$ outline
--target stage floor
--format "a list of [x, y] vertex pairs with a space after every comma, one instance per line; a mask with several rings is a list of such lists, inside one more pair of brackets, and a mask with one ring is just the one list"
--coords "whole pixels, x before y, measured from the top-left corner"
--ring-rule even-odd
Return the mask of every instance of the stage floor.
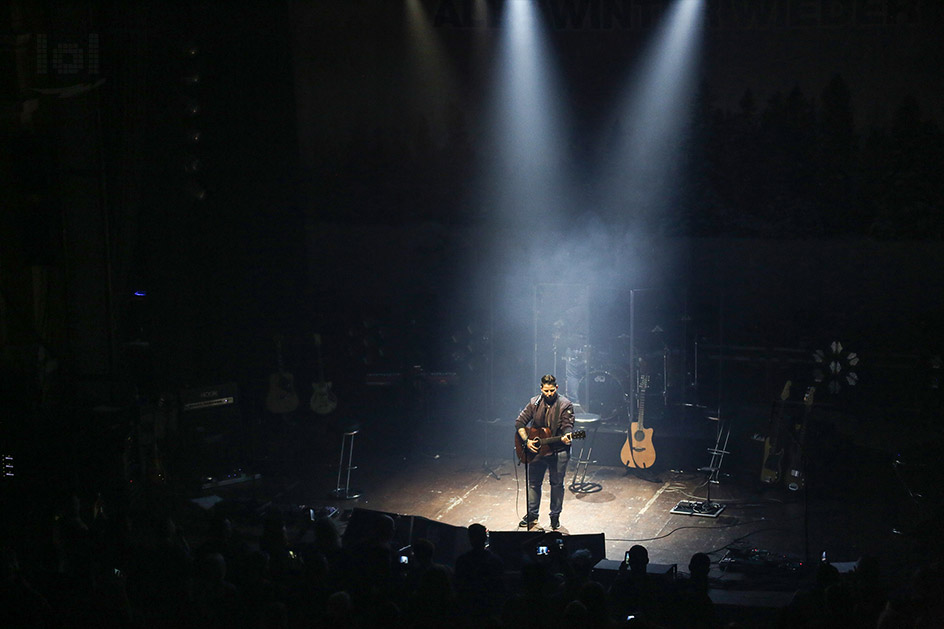
[[[729, 449], [742, 449], [742, 456], [729, 456], [722, 462], [717, 482], [711, 484], [711, 500], [725, 507], [716, 518], [672, 513], [680, 501], [703, 501], [707, 495], [706, 475], [697, 471], [710, 462], [710, 452], [691, 455], [690, 466], [658, 466], [644, 473], [601, 461], [590, 463], [585, 480], [599, 484], [600, 490], [589, 494], [566, 489], [560, 531], [563, 535], [604, 534], [606, 559], [620, 559], [633, 543], [647, 547], [651, 564], [675, 564], [684, 572], [693, 552], [710, 553], [715, 588], [791, 589], [826, 552], [830, 562], [854, 562], [866, 555], [878, 557], [884, 573], [895, 580], [906, 579], [927, 556], [929, 539], [922, 531], [923, 510], [910, 499], [886, 456], [853, 447], [834, 449], [829, 459], [811, 467], [807, 490], [791, 491], [781, 485], [764, 485], [760, 480], [761, 442], [729, 442]], [[525, 512], [525, 471], [514, 456], [510, 425], [495, 427], [486, 445], [481, 425], [474, 429], [479, 438], [452, 438], [437, 431], [421, 431], [410, 435], [380, 424], [359, 425], [354, 444], [350, 486], [361, 494], [357, 499], [336, 499], [330, 494], [338, 485], [342, 425], [302, 423], [282, 427], [276, 437], [256, 443], [261, 479], [202, 492], [223, 498], [252, 497], [256, 505], [305, 505], [316, 508], [334, 507], [342, 527], [356, 508], [418, 517], [461, 528], [479, 522], [492, 531], [518, 531], [517, 524]], [[721, 569], [730, 550], [753, 553], [752, 560]], [[611, 431], [598, 433], [595, 452], [608, 452], [599, 439], [621, 441], [626, 435]], [[549, 531], [546, 482], [540, 524]], [[576, 442], [566, 484], [572, 481], [580, 442]], [[668, 461], [673, 442], [662, 442]], [[743, 449], [757, 450], [750, 456], [743, 456]], [[341, 470], [341, 485], [346, 483], [346, 471]]]

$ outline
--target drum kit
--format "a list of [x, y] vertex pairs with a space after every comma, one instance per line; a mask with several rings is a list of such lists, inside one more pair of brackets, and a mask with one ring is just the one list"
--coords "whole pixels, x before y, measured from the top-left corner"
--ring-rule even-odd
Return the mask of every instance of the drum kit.
[[[562, 353], [566, 374], [562, 393], [579, 405], [578, 412], [598, 414], [603, 422], [624, 423], [630, 419], [631, 396], [635, 385], [632, 381], [632, 370], [630, 366], [634, 360], [627, 351], [620, 351], [629, 335], [620, 335], [612, 346], [619, 348], [615, 353], [586, 344]], [[673, 387], [670, 363], [674, 362], [673, 352], [665, 348], [644, 354], [636, 353], [635, 360], [638, 374], [644, 372], [651, 376], [653, 384], [648, 395], [661, 399], [657, 400], [666, 406], [669, 402], [669, 392]]]
[[627, 385], [629, 385], [629, 373], [619, 365], [611, 362], [607, 354], [588, 344], [566, 350], [562, 357], [565, 367], [566, 377], [564, 381], [563, 394], [580, 406], [580, 412], [596, 414], [605, 422], [626, 418], [629, 401]]

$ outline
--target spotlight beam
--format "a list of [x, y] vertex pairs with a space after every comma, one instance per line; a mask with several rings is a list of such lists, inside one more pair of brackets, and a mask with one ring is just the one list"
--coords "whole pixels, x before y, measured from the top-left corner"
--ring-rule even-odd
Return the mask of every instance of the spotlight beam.
[[611, 119], [610, 131], [618, 135], [605, 140], [615, 148], [606, 154], [609, 162], [601, 169], [605, 172], [601, 197], [610, 213], [631, 212], [635, 217], [646, 219], [667, 211], [671, 207], [677, 182], [668, 182], [675, 166], [684, 157], [680, 152], [694, 91], [704, 15], [704, 0], [677, 0], [664, 17], [664, 21], [655, 34]]
[[490, 128], [493, 160], [486, 184], [492, 191], [492, 198], [487, 200], [492, 209], [494, 217], [504, 223], [526, 223], [539, 216], [548, 221], [563, 208], [561, 192], [565, 144], [563, 133], [565, 116], [562, 112], [563, 96], [547, 49], [541, 17], [534, 2], [519, 0], [506, 2], [497, 60], [499, 66], [490, 109], [492, 113]]

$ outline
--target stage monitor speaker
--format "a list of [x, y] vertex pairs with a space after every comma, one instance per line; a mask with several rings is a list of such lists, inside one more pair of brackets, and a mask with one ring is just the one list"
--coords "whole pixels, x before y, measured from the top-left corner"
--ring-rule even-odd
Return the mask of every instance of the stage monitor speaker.
[[420, 516], [413, 516], [410, 539], [411, 545], [418, 539], [426, 539], [433, 543], [435, 547], [433, 558], [434, 562], [451, 565], [455, 565], [455, 561], [459, 555], [471, 549], [469, 541], [467, 528], [450, 525]]
[[545, 545], [550, 541], [562, 536], [557, 533], [550, 534], [543, 531], [489, 531], [489, 549], [498, 555], [504, 562], [506, 570], [517, 571], [526, 563], [535, 557], [538, 546]]
[[345, 547], [353, 547], [376, 536], [384, 515], [392, 519], [395, 527], [393, 545], [395, 551], [407, 546], [411, 543], [410, 537], [412, 528], [412, 516], [360, 508], [354, 508], [348, 521], [343, 536]]
[[605, 556], [605, 537], [603, 533], [594, 534], [566, 535], [553, 531], [489, 531], [489, 548], [503, 559], [507, 570], [520, 570], [524, 564], [538, 557], [538, 547], [543, 546], [550, 547], [562, 543], [562, 550], [567, 557], [572, 557], [576, 551], [587, 550], [595, 564]]
[[593, 564], [595, 565], [600, 561], [605, 559], [605, 537], [604, 533], [599, 533], [595, 534], [587, 534], [567, 535], [563, 537], [564, 543], [564, 549], [568, 556], [573, 556], [574, 553], [581, 550], [586, 550], [590, 553]]
[[[617, 560], [601, 559], [594, 567], [591, 575], [593, 579], [608, 588], [613, 582], [618, 574], [622, 561]], [[669, 582], [674, 581], [677, 571], [677, 564], [659, 564], [649, 563], [647, 567], [647, 574], [662, 578]]]

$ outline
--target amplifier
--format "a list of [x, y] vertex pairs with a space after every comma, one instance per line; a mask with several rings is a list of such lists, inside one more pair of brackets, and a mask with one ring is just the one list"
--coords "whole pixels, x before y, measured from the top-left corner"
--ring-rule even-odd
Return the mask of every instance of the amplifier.
[[217, 385], [196, 388], [184, 389], [180, 391], [180, 399], [182, 411], [192, 411], [201, 409], [221, 406], [234, 405], [237, 400], [237, 387], [235, 383], [225, 383]]

